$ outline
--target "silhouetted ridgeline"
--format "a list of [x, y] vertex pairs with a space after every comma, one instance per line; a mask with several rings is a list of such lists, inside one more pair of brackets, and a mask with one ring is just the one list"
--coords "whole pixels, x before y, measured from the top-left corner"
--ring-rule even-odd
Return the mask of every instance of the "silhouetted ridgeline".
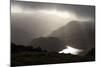
[[63, 42], [63, 40], [62, 42], [59, 38], [55, 37], [38, 37], [40, 38], [33, 39], [31, 43], [32, 47], [36, 48], [39, 47], [43, 50], [45, 50], [49, 52], [58, 52], [66, 48], [66, 46]]
[[[48, 64], [65, 63], [78, 62], [95, 61], [95, 35], [94, 24], [90, 24], [89, 22], [82, 22], [84, 23], [76, 22], [72, 22], [67, 25], [66, 25], [55, 31], [48, 37], [42, 37], [34, 39], [31, 41], [31, 45], [30, 46], [18, 45], [17, 45], [13, 43], [11, 43], [11, 66], [18, 66], [33, 65]], [[74, 46], [78, 48], [81, 48], [86, 50], [87, 48], [87, 51], [85, 51], [84, 55], [81, 56], [69, 54], [65, 54], [63, 53], [59, 54], [58, 52], [62, 50], [63, 49], [65, 49], [67, 45], [74, 47], [72, 46]]]
[[56, 37], [63, 41], [64, 42], [66, 46], [70, 46], [78, 49], [83, 49], [84, 51], [80, 54], [84, 55], [88, 52], [93, 48], [95, 47], [95, 23], [91, 21], [81, 22], [83, 21], [70, 21], [69, 23], [56, 30], [53, 32], [51, 32], [53, 33], [48, 36]]
[[41, 53], [42, 49], [40, 47], [34, 48], [31, 46], [29, 46], [17, 45], [13, 43], [11, 43], [11, 53], [23, 52], [28, 51], [40, 51]]
[[94, 61], [95, 59], [95, 55], [94, 57], [95, 53], [95, 49], [93, 48], [90, 52], [89, 50], [89, 54], [88, 52], [85, 56], [71, 55], [73, 54], [66, 54], [62, 53], [60, 54], [56, 52], [49, 52], [41, 50], [41, 48], [39, 47], [34, 49], [30, 46], [27, 47], [19, 45], [15, 45], [13, 42], [11, 45], [11, 51], [12, 49], [11, 56], [11, 66], [20, 66], [33, 65], [48, 64], [64, 63], [66, 63], [79, 62]]

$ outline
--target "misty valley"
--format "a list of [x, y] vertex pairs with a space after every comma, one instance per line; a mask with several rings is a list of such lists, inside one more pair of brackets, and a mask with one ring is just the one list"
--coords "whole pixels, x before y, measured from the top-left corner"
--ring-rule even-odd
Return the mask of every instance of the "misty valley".
[[[31, 40], [29, 45], [23, 45], [19, 44], [11, 43], [11, 65], [14, 66], [19, 66], [34, 65], [49, 64], [64, 63], [81, 62], [91, 61], [95, 61], [95, 55], [94, 38], [94, 28], [90, 28], [90, 27], [94, 27], [94, 23], [90, 24], [89, 22], [85, 22], [81, 23], [78, 21], [71, 21], [71, 22], [62, 27], [61, 27], [55, 31], [47, 37], [42, 37], [34, 38], [32, 41]], [[70, 32], [69, 30], [70, 28]], [[90, 34], [91, 32], [91, 36]], [[71, 46], [73, 47], [70, 47]], [[76, 48], [78, 49], [75, 49]]]
[[82, 62], [95, 61], [95, 20], [95, 6], [89, 5], [77, 5], [67, 4], [53, 3], [35, 2], [30, 2], [14, 0], [11, 0], [11, 65], [12, 67], [16, 66], [20, 66], [39, 65], [48, 64], [67, 63]]
[[[33, 65], [37, 65], [50, 64], [65, 63], [79, 62], [94, 61], [95, 61], [95, 48], [92, 48], [87, 54], [83, 55], [74, 55], [70, 53], [64, 54], [66, 53], [60, 53], [53, 51], [48, 51], [43, 49], [38, 46], [36, 47], [32, 47], [32, 44], [31, 46], [15, 45], [17, 44], [11, 43], [11, 65], [12, 67], [15, 66], [22, 66]], [[33, 44], [33, 45], [40, 44], [38, 45], [43, 44], [48, 44], [48, 43], [46, 40], [45, 43], [41, 41], [40, 42], [38, 38], [37, 43]], [[49, 39], [49, 41], [53, 43], [50, 45], [55, 45], [56, 44], [54, 39], [54, 43], [51, 39], [51, 41]]]

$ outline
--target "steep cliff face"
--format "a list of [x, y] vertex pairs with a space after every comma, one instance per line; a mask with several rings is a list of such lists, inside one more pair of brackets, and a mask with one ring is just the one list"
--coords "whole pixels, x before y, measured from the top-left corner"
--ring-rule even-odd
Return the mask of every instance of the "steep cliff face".
[[76, 21], [72, 21], [70, 22], [66, 25], [53, 32], [50, 36], [59, 38], [60, 39], [63, 41], [65, 41], [63, 42], [67, 45], [65, 46], [69, 46], [79, 49], [83, 49], [85, 53], [89, 51], [90, 49], [91, 51], [91, 48], [95, 47], [95, 30], [94, 26], [95, 28], [94, 22], [84, 22]]

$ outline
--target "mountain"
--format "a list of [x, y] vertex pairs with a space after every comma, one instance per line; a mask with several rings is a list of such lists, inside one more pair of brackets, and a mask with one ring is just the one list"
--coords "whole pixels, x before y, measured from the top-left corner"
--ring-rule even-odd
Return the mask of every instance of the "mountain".
[[63, 42], [67, 45], [65, 46], [70, 46], [75, 48], [85, 50], [80, 54], [85, 54], [93, 48], [94, 48], [95, 44], [95, 26], [94, 22], [86, 22], [76, 21], [72, 21], [70, 22], [64, 26], [56, 30], [51, 34], [48, 36], [56, 37], [63, 41], [65, 41]]
[[[31, 43], [30, 42], [30, 41], [36, 38], [41, 37], [45, 37], [46, 36], [56, 29], [66, 24], [65, 20], [64, 20], [61, 18], [57, 16], [53, 15], [54, 16], [50, 15], [41, 13], [36, 13], [32, 15], [33, 14], [27, 14], [20, 13], [16, 14], [11, 14], [11, 42], [13, 42], [17, 44], [21, 44], [26, 46]], [[47, 19], [44, 18], [49, 18]]]
[[38, 37], [40, 38], [33, 39], [31, 43], [31, 45], [34, 47], [32, 48], [41, 47], [42, 50], [45, 50], [49, 52], [57, 52], [61, 51], [61, 50], [66, 48], [66, 47], [63, 42], [64, 41], [62, 41], [59, 39], [55, 37]]

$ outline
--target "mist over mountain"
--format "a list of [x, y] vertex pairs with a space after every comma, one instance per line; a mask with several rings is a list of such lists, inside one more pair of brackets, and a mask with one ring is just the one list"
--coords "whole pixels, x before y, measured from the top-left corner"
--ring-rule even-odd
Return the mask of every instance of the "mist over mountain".
[[[31, 40], [35, 39], [35, 38], [47, 36], [48, 34], [53, 33], [51, 32], [62, 26], [66, 24], [67, 22], [65, 24], [65, 20], [60, 17], [58, 17], [54, 15], [49, 15], [49, 16], [46, 14], [39, 13], [41, 14], [38, 13], [36, 14], [31, 15], [33, 14], [25, 14], [19, 13], [17, 14], [12, 14], [11, 17], [12, 21], [11, 19], [11, 38], [12, 42], [17, 43], [15, 44], [20, 44], [25, 45], [30, 44]], [[46, 18], [48, 19], [45, 19]]]
[[82, 62], [91, 61], [95, 61], [95, 6], [91, 5], [78, 5], [55, 3], [32, 2], [26, 1], [11, 0], [11, 48], [11, 67], [16, 66], [33, 65], [48, 64], [63, 63]]
[[79, 49], [83, 49], [84, 51], [85, 52], [81, 54], [83, 54], [88, 52], [89, 51], [93, 48], [95, 47], [95, 26], [94, 22], [86, 22], [76, 21], [72, 21], [70, 22], [64, 26], [56, 30], [51, 34], [50, 35], [50, 36], [59, 38], [60, 40], [65, 41], [63, 42], [67, 45], [65, 46], [69, 46]]
[[31, 41], [32, 40], [39, 37], [43, 37], [48, 35], [52, 33], [55, 30], [65, 25], [70, 21], [75, 20], [81, 20], [79, 21], [87, 20], [91, 20], [89, 21], [93, 20], [94, 22], [95, 14], [95, 6], [90, 6], [76, 5], [64, 4], [50, 3], [34, 2], [17, 1], [16, 0], [14, 1], [11, 0], [11, 41], [17, 44], [28, 45]]
[[[95, 23], [94, 25], [95, 17], [95, 6], [90, 6], [76, 5], [64, 4], [50, 3], [32, 2], [12, 1], [14, 2], [11, 1], [11, 42], [16, 43], [14, 44], [20, 45], [29, 46], [32, 40], [37, 39], [37, 42], [37, 43], [40, 42], [39, 44], [42, 48], [42, 49], [46, 49], [51, 51], [52, 50], [56, 50], [57, 48], [57, 51], [63, 49], [59, 47], [64, 47], [64, 49], [67, 45], [74, 48], [85, 50], [86, 52], [90, 50], [92, 49], [90, 48], [94, 48], [95, 32], [95, 27], [94, 29]], [[48, 37], [54, 37], [58, 39], [59, 40], [54, 40], [52, 43], [53, 38], [49, 39], [51, 40], [49, 41]], [[43, 42], [40, 41], [42, 40], [38, 40], [38, 38], [40, 38], [43, 37]], [[57, 44], [60, 43], [58, 41], [60, 40], [65, 42], [62, 43], [61, 41], [61, 44]], [[55, 41], [57, 41], [58, 43], [55, 44]], [[78, 21], [73, 21], [76, 20]], [[56, 45], [51, 45], [54, 44]], [[85, 22], [86, 21], [88, 22]], [[44, 44], [41, 44], [42, 43]]]

